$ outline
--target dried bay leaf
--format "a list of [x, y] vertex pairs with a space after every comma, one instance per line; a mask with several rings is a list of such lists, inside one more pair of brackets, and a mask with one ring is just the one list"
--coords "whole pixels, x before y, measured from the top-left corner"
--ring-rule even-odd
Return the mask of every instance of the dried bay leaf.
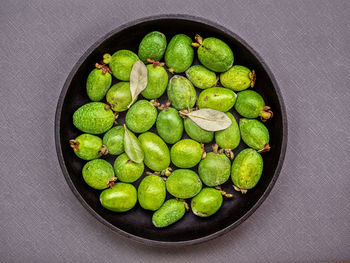
[[124, 148], [125, 152], [130, 160], [136, 163], [142, 163], [144, 159], [144, 154], [141, 144], [137, 138], [132, 132], [128, 130], [125, 124], [124, 125], [124, 131], [125, 129], [124, 138]]
[[147, 69], [144, 63], [140, 60], [136, 61], [138, 62], [135, 62], [132, 68], [130, 75], [130, 89], [132, 100], [130, 104], [129, 103], [128, 108], [135, 102], [139, 94], [146, 88], [148, 80], [148, 74]]

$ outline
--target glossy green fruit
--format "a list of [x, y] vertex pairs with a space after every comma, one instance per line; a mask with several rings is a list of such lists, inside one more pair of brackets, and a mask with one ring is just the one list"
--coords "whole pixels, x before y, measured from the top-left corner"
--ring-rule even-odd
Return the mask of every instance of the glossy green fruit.
[[157, 110], [152, 104], [152, 103], [146, 100], [139, 100], [129, 109], [126, 115], [125, 121], [128, 128], [132, 131], [136, 133], [142, 133], [147, 131], [153, 126], [156, 121], [157, 117]]
[[113, 76], [122, 81], [129, 81], [130, 77], [130, 73], [133, 66], [135, 62], [139, 60], [138, 56], [133, 52], [128, 50], [119, 50], [112, 55], [109, 62], [109, 65], [112, 72]]
[[165, 55], [165, 62], [170, 71], [177, 73], [181, 73], [187, 70], [192, 64], [194, 55], [194, 51], [191, 45], [193, 41], [189, 37], [183, 34], [178, 34], [173, 37], [169, 43]]
[[166, 38], [164, 34], [160, 32], [156, 31], [155, 31], [148, 33], [142, 40], [139, 46], [138, 53], [139, 58], [145, 63], [147, 63], [147, 58], [149, 58], [156, 61], [160, 61], [162, 58], [164, 54], [167, 44]]
[[158, 115], [156, 125], [158, 134], [165, 142], [169, 144], [173, 144], [180, 140], [182, 138], [183, 132], [184, 127], [182, 118], [179, 116], [178, 111], [173, 108], [168, 108], [168, 109], [161, 111]]
[[167, 179], [166, 183], [166, 187], [168, 192], [175, 197], [184, 199], [191, 198], [198, 194], [202, 188], [202, 183], [200, 179], [197, 174], [193, 171], [188, 169], [179, 169], [174, 171], [173, 171], [169, 177]]
[[186, 72], [186, 74], [187, 78], [191, 81], [194, 86], [200, 89], [205, 89], [213, 87], [217, 82], [217, 78], [215, 73], [200, 65], [194, 65], [189, 68]]
[[229, 179], [231, 170], [231, 163], [229, 159], [225, 154], [221, 153], [222, 154], [217, 154], [213, 152], [209, 152], [203, 160], [199, 163], [198, 170], [199, 175], [203, 183], [208, 186], [215, 186], [220, 185], [224, 183]]
[[142, 134], [138, 137], [144, 151], [144, 162], [147, 167], [154, 171], [162, 171], [166, 169], [170, 164], [170, 155], [168, 147], [165, 143], [159, 136], [151, 132], [147, 132]]
[[130, 90], [130, 86], [129, 82], [119, 82], [111, 87], [107, 93], [106, 96], [106, 100], [111, 106], [112, 104], [112, 110], [117, 111], [115, 112], [120, 112], [124, 111], [128, 109], [128, 105], [131, 103], [132, 99]]
[[188, 118], [184, 120], [184, 127], [186, 132], [190, 138], [199, 142], [205, 143], [209, 143], [213, 140], [214, 136], [214, 132], [204, 130], [191, 120], [191, 119]]
[[272, 117], [273, 113], [269, 110], [271, 108], [265, 105], [264, 99], [256, 92], [252, 90], [244, 90], [246, 91], [242, 91], [237, 94], [237, 99], [235, 104], [235, 108], [237, 112], [241, 115], [246, 118], [256, 118], [260, 116], [260, 118], [264, 121]]
[[161, 97], [165, 91], [168, 84], [168, 75], [166, 71], [163, 67], [159, 66], [154, 67], [153, 64], [149, 64], [151, 65], [147, 65], [148, 79], [147, 85], [145, 90], [142, 91], [142, 96], [147, 99], [155, 99]]
[[179, 75], [175, 75], [170, 79], [168, 87], [167, 92], [168, 97], [172, 103], [172, 106], [178, 110], [191, 108], [195, 105], [197, 97], [195, 89], [192, 84], [188, 79], [184, 77]]
[[175, 199], [172, 199], [168, 200], [162, 205], [160, 209], [155, 212], [152, 217], [152, 221], [155, 227], [162, 228], [170, 225], [173, 224], [181, 219], [184, 215], [186, 211], [184, 202]]
[[103, 143], [108, 149], [108, 153], [114, 155], [118, 155], [124, 152], [124, 128], [121, 126], [117, 126], [112, 128], [107, 132], [106, 132], [103, 138]]
[[201, 159], [202, 155], [202, 150], [201, 145], [197, 142], [193, 140], [189, 139], [183, 139], [178, 142], [172, 146], [171, 151], [171, 159], [174, 165], [180, 168], [189, 168], [193, 167], [198, 164]]
[[108, 186], [109, 181], [114, 177], [114, 171], [112, 165], [106, 161], [101, 159], [97, 159], [87, 162], [84, 166], [82, 172], [83, 178], [86, 183], [91, 187], [98, 190], [106, 189]]
[[235, 65], [227, 71], [223, 73], [221, 73], [220, 77], [220, 81], [222, 85], [226, 88], [229, 88], [237, 92], [237, 91], [241, 91], [246, 89], [250, 87], [254, 87], [256, 78], [255, 73], [254, 71], [251, 71], [247, 68], [243, 66]]
[[140, 206], [144, 209], [154, 211], [158, 210], [161, 207], [165, 200], [166, 196], [166, 188], [165, 183], [162, 178], [156, 175], [149, 175], [144, 178], [141, 182], [138, 188], [138, 199]]
[[137, 192], [135, 187], [131, 184], [119, 182], [114, 184], [113, 188], [105, 189], [100, 195], [100, 201], [103, 207], [109, 210], [116, 212], [123, 212], [127, 211], [131, 209], [136, 205], [137, 199]]
[[126, 153], [124, 153], [119, 156], [116, 159], [114, 163], [114, 170], [117, 178], [121, 181], [126, 183], [130, 183], [134, 182], [138, 179], [140, 178], [144, 171], [144, 166], [143, 162], [139, 163], [132, 162], [128, 157]]
[[237, 95], [231, 90], [225, 88], [219, 87], [213, 87], [202, 91], [199, 95], [198, 100], [198, 106], [200, 109], [203, 108], [209, 108], [220, 111], [224, 112], [228, 111], [232, 108], [235, 103]]
[[269, 134], [268, 130], [264, 124], [259, 121], [255, 119], [246, 119], [242, 118], [244, 119], [240, 119], [239, 125], [241, 133], [242, 139], [248, 146], [256, 150], [261, 151], [265, 151], [269, 150]]
[[232, 167], [231, 174], [231, 178], [235, 186], [243, 190], [247, 190], [253, 188], [258, 182], [261, 176], [263, 168], [263, 160], [260, 154], [255, 151], [256, 150], [250, 149], [245, 149], [238, 154], [233, 162]]
[[92, 70], [88, 76], [86, 86], [87, 94], [91, 101], [99, 101], [103, 99], [111, 85], [112, 81], [112, 78], [110, 73], [105, 71], [104, 70], [96, 68]]
[[225, 114], [231, 119], [232, 123], [227, 129], [215, 132], [215, 140], [219, 147], [223, 149], [229, 149], [233, 150], [234, 149], [239, 145], [240, 141], [240, 132], [239, 127], [236, 120], [232, 114], [228, 112]]
[[203, 188], [201, 192], [191, 200], [191, 208], [193, 213], [198, 216], [203, 217], [208, 217], [216, 213], [220, 208], [222, 204], [223, 200], [222, 194], [218, 190], [211, 188]]
[[104, 146], [103, 146], [101, 138], [98, 137], [94, 135], [88, 134], [81, 134], [81, 135], [76, 138], [77, 139], [71, 140], [69, 141], [71, 146], [73, 149], [75, 154], [80, 158], [84, 160], [92, 160], [101, 157], [101, 155], [106, 154], [107, 150], [108, 149]]

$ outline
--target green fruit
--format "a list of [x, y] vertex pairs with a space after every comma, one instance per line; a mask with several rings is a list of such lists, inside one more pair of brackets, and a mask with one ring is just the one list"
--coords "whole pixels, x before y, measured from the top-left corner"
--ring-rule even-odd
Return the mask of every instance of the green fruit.
[[121, 181], [126, 183], [130, 183], [134, 182], [138, 179], [140, 178], [144, 171], [144, 166], [143, 162], [139, 163], [132, 162], [128, 157], [126, 153], [124, 153], [119, 156], [116, 159], [114, 163], [114, 170], [117, 178]]
[[81, 135], [76, 138], [77, 139], [71, 140], [69, 141], [71, 146], [73, 149], [75, 154], [80, 158], [84, 160], [91, 160], [99, 158], [102, 155], [107, 153], [107, 149], [102, 143], [102, 139], [94, 135], [88, 134], [81, 134]]
[[202, 91], [199, 95], [198, 100], [198, 106], [200, 109], [203, 108], [209, 108], [220, 111], [224, 112], [228, 111], [232, 108], [235, 103], [237, 95], [231, 90], [225, 88], [219, 87], [213, 87]]
[[202, 183], [200, 179], [197, 174], [193, 171], [188, 169], [179, 169], [174, 171], [173, 171], [166, 181], [166, 187], [168, 192], [175, 197], [184, 199], [191, 198], [198, 194], [202, 188]]
[[92, 102], [82, 106], [75, 111], [73, 115], [73, 123], [76, 128], [86, 133], [96, 134], [100, 134], [105, 132], [109, 130], [113, 125], [115, 117], [111, 109], [109, 109], [109, 106], [101, 102]]
[[147, 99], [155, 99], [161, 97], [165, 91], [168, 83], [168, 75], [166, 71], [163, 67], [159, 66], [154, 67], [151, 63], [150, 65], [147, 65], [148, 79], [146, 89], [141, 92], [142, 96]]
[[161, 207], [165, 200], [166, 196], [166, 188], [165, 183], [162, 178], [156, 175], [149, 175], [144, 178], [141, 182], [138, 188], [138, 198], [140, 206], [144, 209], [154, 211], [158, 210]]
[[256, 150], [261, 151], [266, 151], [270, 149], [269, 144], [269, 134], [268, 130], [264, 124], [257, 120], [253, 119], [244, 119], [244, 118], [240, 120], [239, 125], [241, 133], [242, 139], [248, 146]]
[[179, 116], [178, 111], [173, 108], [168, 108], [168, 109], [161, 111], [158, 115], [156, 125], [158, 134], [165, 142], [169, 144], [173, 144], [180, 140], [182, 138], [183, 132], [184, 127], [182, 118]]
[[187, 70], [186, 73], [187, 78], [191, 81], [194, 86], [200, 89], [205, 89], [213, 87], [217, 82], [217, 78], [215, 73], [200, 65], [194, 65]]
[[130, 73], [133, 66], [135, 62], [139, 60], [139, 59], [137, 55], [131, 51], [127, 50], [119, 50], [112, 55], [110, 59], [109, 65], [112, 72], [113, 76], [122, 81], [129, 81], [130, 77]]
[[198, 216], [203, 217], [208, 217], [216, 213], [220, 208], [222, 204], [223, 200], [222, 194], [218, 190], [211, 188], [204, 188], [199, 194], [192, 199], [191, 204], [191, 208], [193, 213]]
[[147, 63], [147, 58], [149, 58], [156, 61], [160, 61], [165, 51], [167, 44], [166, 38], [164, 34], [160, 32], [156, 31], [155, 31], [148, 33], [142, 40], [139, 46], [138, 55], [141, 60], [145, 63]]
[[197, 97], [195, 89], [190, 81], [186, 78], [182, 76], [176, 75], [170, 79], [167, 92], [168, 97], [172, 103], [173, 107], [179, 110], [184, 109], [191, 108], [195, 105]]
[[173, 224], [181, 219], [184, 215], [186, 211], [184, 202], [175, 199], [172, 199], [168, 200], [162, 205], [160, 209], [155, 212], [152, 217], [152, 221], [155, 227], [162, 228], [170, 225]]
[[103, 191], [100, 195], [100, 201], [103, 207], [109, 210], [116, 212], [123, 212], [127, 211], [131, 209], [136, 205], [137, 199], [137, 192], [135, 187], [131, 184], [123, 183], [119, 182], [119, 183], [114, 184], [113, 188], [110, 188]]
[[221, 73], [220, 77], [220, 81], [222, 85], [226, 88], [229, 88], [235, 91], [241, 91], [246, 89], [250, 87], [254, 87], [255, 82], [256, 78], [255, 73], [254, 71], [251, 71], [247, 68], [243, 66], [235, 65], [227, 71], [223, 73]]
[[191, 120], [191, 119], [188, 118], [184, 120], [184, 124], [185, 130], [189, 137], [199, 142], [205, 143], [209, 143], [213, 140], [214, 136], [214, 132], [204, 130]]
[[199, 163], [198, 170], [199, 175], [203, 183], [209, 186], [215, 186], [220, 185], [224, 183], [229, 179], [230, 175], [231, 163], [228, 157], [224, 154], [217, 154], [210, 151], [203, 160]]
[[142, 133], [138, 138], [141, 143], [142, 147], [144, 151], [144, 162], [147, 167], [154, 171], [162, 171], [166, 169], [170, 164], [170, 158], [169, 149], [163, 140], [159, 136], [155, 134], [150, 132]]
[[239, 145], [240, 141], [240, 132], [239, 127], [236, 120], [232, 114], [228, 112], [225, 114], [231, 119], [232, 123], [227, 129], [215, 132], [215, 140], [219, 147], [223, 149], [229, 149], [233, 150], [234, 149]]
[[256, 92], [252, 90], [244, 90], [246, 91], [242, 91], [237, 94], [237, 99], [235, 104], [235, 108], [237, 112], [241, 115], [246, 118], [256, 118], [260, 116], [260, 118], [264, 121], [272, 117], [273, 115], [272, 111], [269, 111], [270, 107], [266, 106], [265, 105], [264, 99]]
[[108, 149], [108, 153], [114, 155], [118, 155], [124, 152], [124, 128], [121, 126], [117, 126], [110, 129], [110, 130], [106, 132], [103, 138], [103, 143]]
[[227, 44], [221, 40], [213, 37], [209, 37], [203, 41], [198, 49], [198, 58], [201, 63], [202, 64], [209, 69], [215, 72], [224, 72], [228, 70], [232, 66], [234, 59], [233, 52]]
[[194, 51], [191, 45], [193, 41], [189, 37], [183, 34], [178, 34], [173, 37], [169, 43], [165, 55], [165, 62], [170, 71], [177, 73], [182, 73], [192, 65], [194, 55]]
[[203, 151], [202, 150], [201, 145], [197, 142], [193, 140], [189, 139], [183, 139], [178, 142], [172, 146], [171, 151], [171, 159], [174, 165], [180, 168], [189, 168], [193, 167], [198, 164], [201, 159]]
[[86, 86], [87, 94], [91, 101], [99, 101], [103, 99], [111, 85], [112, 79], [111, 74], [101, 69], [96, 68], [92, 70], [88, 76]]
[[87, 162], [84, 166], [82, 172], [83, 178], [86, 183], [91, 187], [98, 190], [106, 189], [108, 186], [109, 181], [114, 177], [114, 171], [112, 165], [106, 161], [101, 159], [97, 159]]
[[146, 100], [139, 100], [129, 109], [126, 115], [125, 121], [128, 128], [132, 131], [136, 133], [142, 133], [148, 130], [153, 126], [156, 121], [157, 117], [157, 110], [152, 104], [152, 103]]
[[131, 103], [132, 99], [130, 89], [130, 83], [128, 82], [119, 82], [111, 87], [107, 93], [106, 96], [106, 101], [112, 106], [112, 110], [117, 111], [115, 112], [120, 112], [124, 111], [128, 109], [128, 105]]

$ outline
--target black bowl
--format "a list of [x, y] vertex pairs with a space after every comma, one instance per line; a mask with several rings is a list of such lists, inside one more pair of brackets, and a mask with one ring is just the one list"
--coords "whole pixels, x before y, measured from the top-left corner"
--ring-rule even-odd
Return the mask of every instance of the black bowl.
[[[183, 15], [161, 15], [140, 19], [123, 25], [109, 33], [96, 42], [78, 61], [67, 78], [58, 101], [55, 123], [55, 135], [58, 158], [64, 175], [72, 191], [87, 210], [91, 213], [100, 221], [116, 232], [134, 240], [147, 244], [161, 246], [179, 246], [198, 243], [212, 239], [236, 227], [251, 215], [267, 197], [279, 175], [285, 155], [287, 140], [287, 122], [285, 109], [282, 97], [277, 84], [271, 72], [260, 56], [244, 41], [228, 29], [202, 18]], [[69, 145], [68, 141], [82, 133], [73, 126], [72, 115], [77, 108], [90, 101], [86, 94], [85, 85], [88, 74], [94, 68], [94, 64], [100, 61], [104, 53], [112, 54], [119, 49], [129, 49], [137, 53], [139, 43], [145, 34], [154, 30], [163, 32], [168, 40], [177, 33], [183, 33], [193, 38], [197, 33], [204, 37], [214, 36], [224, 41], [233, 49], [235, 59], [234, 64], [243, 65], [255, 70], [257, 75], [257, 81], [254, 89], [262, 95], [267, 105], [271, 106], [274, 113], [274, 118], [265, 122], [270, 132], [271, 151], [262, 154], [264, 161], [264, 168], [262, 177], [257, 186], [245, 195], [234, 191], [229, 181], [222, 188], [233, 194], [234, 198], [225, 200], [220, 210], [214, 215], [208, 218], [200, 218], [188, 212], [182, 220], [164, 229], [158, 229], [153, 226], [151, 220], [152, 213], [144, 210], [138, 205], [127, 213], [114, 213], [103, 208], [99, 201], [100, 191], [94, 190], [85, 183], [81, 175], [81, 171], [85, 162], [76, 157]], [[246, 147], [242, 141], [240, 146], [234, 151], [235, 155]], [[113, 164], [114, 156], [102, 157]], [[238, 114], [233, 110], [234, 117], [239, 118]], [[120, 123], [124, 121], [122, 113]], [[141, 179], [134, 183], [136, 187]], [[211, 148], [207, 144], [207, 149]]]

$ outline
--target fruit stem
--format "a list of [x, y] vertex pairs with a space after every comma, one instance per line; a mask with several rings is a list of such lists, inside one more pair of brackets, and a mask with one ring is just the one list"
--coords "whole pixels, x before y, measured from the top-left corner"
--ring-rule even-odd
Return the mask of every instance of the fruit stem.
[[110, 69], [105, 65], [102, 65], [98, 63], [96, 63], [95, 66], [97, 69], [101, 69], [102, 70], [102, 74], [106, 74], [108, 71], [108, 73], [112, 73]]
[[256, 80], [256, 74], [254, 70], [253, 70], [249, 73], [249, 77], [251, 81], [251, 85], [250, 85], [252, 89], [254, 87]]
[[118, 125], [118, 121], [117, 120], [119, 116], [119, 114], [120, 113], [116, 112], [114, 114], [114, 124]]
[[109, 64], [111, 61], [111, 55], [107, 53], [103, 55], [103, 63], [105, 64]]
[[269, 119], [273, 117], [273, 112], [269, 109], [272, 109], [268, 106], [264, 106], [262, 110], [259, 115], [262, 121], [262, 122], [266, 122]]
[[79, 144], [81, 144], [77, 141], [72, 139], [70, 140], [69, 141], [70, 145], [75, 151], [79, 151]]
[[242, 193], [242, 194], [246, 194], [248, 190], [246, 189], [242, 189], [234, 185], [233, 186], [234, 190], [235, 190]]
[[113, 177], [110, 179], [109, 180], [107, 184], [108, 187], [113, 188], [113, 187], [115, 183], [118, 179], [117, 177]]
[[232, 194], [228, 194], [223, 190], [222, 190], [221, 186], [216, 186], [215, 189], [219, 190], [222, 195], [228, 198], [232, 198], [234, 196]]
[[180, 110], [179, 113], [180, 117], [185, 118], [183, 119], [187, 118], [188, 110], [183, 109], [185, 110]]
[[109, 103], [105, 105], [104, 108], [106, 111], [112, 109], [110, 108], [112, 107]]
[[269, 151], [271, 148], [269, 145], [270, 144], [265, 144], [264, 148], [261, 149], [257, 152], [260, 153], [261, 153]]
[[202, 154], [201, 159], [205, 159], [207, 154], [205, 150], [205, 146], [204, 143], [200, 143], [202, 150]]
[[163, 176], [169, 177], [171, 175], [172, 169], [173, 168], [169, 167], [167, 168], [160, 173], [162, 177]]
[[108, 150], [107, 146], [103, 145], [102, 146], [99, 152], [97, 153], [100, 155], [107, 155], [108, 154]]
[[234, 154], [232, 150], [230, 149], [224, 149], [224, 154], [225, 152], [226, 156], [232, 160], [234, 159]]
[[184, 199], [178, 198], [176, 198], [177, 200], [183, 202], [185, 206], [186, 211], [188, 212], [190, 208], [189, 206]]
[[212, 145], [212, 149], [215, 154], [219, 154], [219, 150], [218, 152], [219, 148], [218, 144], [215, 143]]
[[174, 70], [175, 69], [171, 68], [166, 69], [172, 74], [174, 74]]
[[215, 87], [220, 86], [219, 82], [220, 78], [220, 75], [217, 75], [216, 78], [216, 83], [214, 85]]
[[166, 64], [164, 62], [160, 62], [152, 59], [151, 58], [147, 58], [147, 61], [150, 63], [152, 63], [154, 68], [158, 66], [163, 66]]

